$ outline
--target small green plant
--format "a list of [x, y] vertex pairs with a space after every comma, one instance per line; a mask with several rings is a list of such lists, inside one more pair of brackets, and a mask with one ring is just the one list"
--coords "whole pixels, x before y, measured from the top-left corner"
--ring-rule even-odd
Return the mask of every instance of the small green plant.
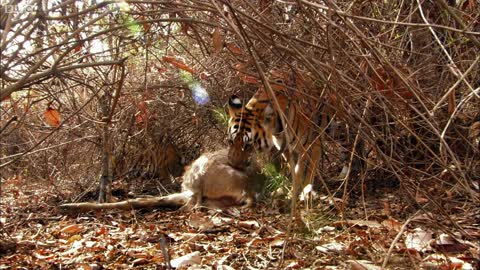
[[279, 187], [284, 187], [288, 181], [288, 178], [279, 171], [277, 170], [276, 166], [272, 163], [268, 163], [263, 167], [262, 172], [266, 176], [268, 180], [267, 183], [266, 190], [270, 192], [276, 191]]
[[228, 122], [229, 118], [227, 114], [223, 108], [221, 107], [214, 107], [212, 110], [213, 114], [215, 119], [218, 124], [223, 126], [226, 127], [228, 126]]

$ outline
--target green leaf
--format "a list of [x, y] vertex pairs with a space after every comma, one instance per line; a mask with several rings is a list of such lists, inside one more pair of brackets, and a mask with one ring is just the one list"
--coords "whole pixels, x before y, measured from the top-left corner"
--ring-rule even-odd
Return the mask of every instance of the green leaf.
[[229, 118], [227, 114], [223, 108], [221, 107], [216, 107], [212, 109], [214, 117], [217, 123], [222, 126], [227, 127]]

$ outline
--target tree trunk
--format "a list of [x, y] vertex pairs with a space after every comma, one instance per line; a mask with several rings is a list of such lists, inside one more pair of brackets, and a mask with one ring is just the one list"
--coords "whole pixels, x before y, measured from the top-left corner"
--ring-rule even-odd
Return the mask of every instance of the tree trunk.
[[98, 202], [101, 203], [111, 202], [111, 189], [112, 177], [111, 154], [111, 148], [110, 144], [111, 138], [109, 128], [109, 123], [106, 122], [109, 116], [109, 107], [110, 100], [109, 96], [106, 92], [100, 99], [100, 105], [102, 113], [103, 128], [102, 139], [102, 166], [100, 179], [99, 192]]

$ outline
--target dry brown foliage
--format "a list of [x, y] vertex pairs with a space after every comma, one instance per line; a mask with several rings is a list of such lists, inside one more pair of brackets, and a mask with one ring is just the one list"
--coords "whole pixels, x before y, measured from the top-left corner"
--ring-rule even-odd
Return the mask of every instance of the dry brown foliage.
[[[118, 3], [65, 1], [45, 4], [41, 1], [9, 1], [1, 9], [15, 11], [2, 13], [0, 23], [2, 43], [0, 107], [0, 178], [2, 182], [20, 177], [25, 182], [47, 183], [56, 190], [60, 200], [73, 200], [85, 190], [97, 185], [100, 173], [112, 180], [143, 167], [137, 174], [167, 177], [165, 173], [177, 175], [178, 160], [190, 161], [202, 151], [223, 146], [225, 129], [217, 119], [229, 95], [234, 93], [247, 98], [276, 71], [310, 77], [315, 86], [297, 90], [296, 96], [319, 101], [327, 107], [338, 134], [325, 132], [325, 153], [317, 174], [318, 179], [333, 179], [339, 174], [341, 146], [351, 153], [361, 142], [366, 152], [366, 170], [350, 176], [350, 180], [397, 180], [414, 206], [440, 214], [448, 226], [462, 227], [448, 216], [452, 209], [445, 206], [448, 202], [460, 202], [466, 211], [479, 203], [480, 155], [479, 151], [480, 109], [480, 5], [475, 1], [416, 0], [394, 1], [351, 1], [317, 0], [280, 1], [262, 0], [190, 1], [122, 1]], [[165, 156], [166, 149], [175, 149], [176, 155]], [[168, 163], [159, 160], [176, 160], [170, 169]], [[202, 87], [208, 92], [208, 101], [204, 99]], [[351, 143], [345, 144], [338, 138], [348, 138]]]

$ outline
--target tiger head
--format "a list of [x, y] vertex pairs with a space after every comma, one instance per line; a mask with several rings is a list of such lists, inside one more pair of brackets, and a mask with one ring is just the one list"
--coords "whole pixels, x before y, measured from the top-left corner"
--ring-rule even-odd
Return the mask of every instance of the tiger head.
[[229, 150], [228, 154], [229, 164], [234, 167], [239, 169], [243, 169], [248, 166], [255, 150], [266, 151], [270, 150], [272, 146], [272, 134], [270, 125], [273, 114], [273, 110], [271, 106], [268, 102], [257, 102], [255, 95], [245, 107], [240, 97], [234, 95], [229, 98], [229, 113], [228, 134]]

